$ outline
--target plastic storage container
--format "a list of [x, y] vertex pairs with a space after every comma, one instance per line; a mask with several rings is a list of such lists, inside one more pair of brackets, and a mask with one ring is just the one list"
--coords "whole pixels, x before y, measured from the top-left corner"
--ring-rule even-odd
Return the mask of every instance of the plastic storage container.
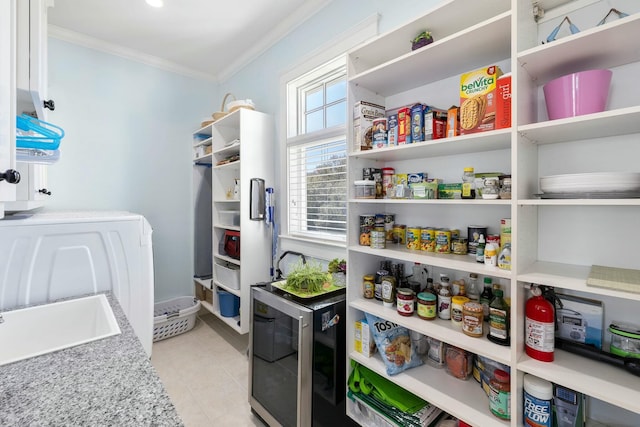
[[628, 323], [618, 322], [610, 324], [609, 329], [611, 336], [610, 353], [624, 357], [631, 357], [640, 358], [640, 326]]
[[193, 297], [185, 296], [154, 304], [154, 327], [153, 342], [159, 341], [191, 330], [195, 325], [196, 316], [200, 308], [200, 301]]
[[225, 286], [234, 289], [240, 289], [240, 271], [239, 267], [235, 265], [230, 263], [226, 263], [226, 265], [218, 264], [214, 264], [215, 277], [216, 281]]
[[550, 81], [543, 88], [548, 115], [550, 120], [558, 119], [605, 111], [613, 71], [602, 69], [578, 72], [566, 75]]
[[355, 198], [364, 198], [371, 199], [376, 198], [376, 186], [375, 181], [369, 180], [358, 180], [354, 181], [355, 191]]
[[228, 292], [221, 290], [217, 291], [220, 312], [223, 317], [234, 317], [239, 315], [240, 298]]

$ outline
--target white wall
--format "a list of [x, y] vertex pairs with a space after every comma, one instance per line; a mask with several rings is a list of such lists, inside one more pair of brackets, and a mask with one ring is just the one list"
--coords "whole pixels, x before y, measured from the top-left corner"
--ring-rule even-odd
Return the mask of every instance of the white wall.
[[56, 101], [56, 111], [49, 113], [48, 120], [64, 128], [66, 133], [61, 145], [61, 160], [49, 168], [49, 188], [53, 193], [46, 210], [126, 210], [144, 215], [153, 227], [153, 239], [156, 301], [193, 293], [192, 273], [193, 269], [192, 147], [191, 133], [198, 128], [201, 120], [215, 111], [218, 100], [216, 84], [178, 75], [126, 59], [59, 40], [49, 38], [49, 97]]

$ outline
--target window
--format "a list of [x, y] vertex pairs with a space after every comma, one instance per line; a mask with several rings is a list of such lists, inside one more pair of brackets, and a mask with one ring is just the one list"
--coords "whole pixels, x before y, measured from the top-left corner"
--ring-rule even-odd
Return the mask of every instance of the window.
[[302, 237], [342, 241], [346, 241], [346, 199], [347, 195], [346, 146], [346, 65], [344, 55], [319, 67], [287, 83], [287, 170], [288, 224], [289, 234]]

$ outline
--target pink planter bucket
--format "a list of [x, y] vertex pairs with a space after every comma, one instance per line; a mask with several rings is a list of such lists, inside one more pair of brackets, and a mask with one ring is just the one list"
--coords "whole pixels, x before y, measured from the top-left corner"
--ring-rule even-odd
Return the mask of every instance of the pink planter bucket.
[[612, 74], [610, 70], [601, 69], [585, 71], [566, 75], [548, 82], [543, 88], [548, 115], [550, 120], [560, 119], [605, 111]]

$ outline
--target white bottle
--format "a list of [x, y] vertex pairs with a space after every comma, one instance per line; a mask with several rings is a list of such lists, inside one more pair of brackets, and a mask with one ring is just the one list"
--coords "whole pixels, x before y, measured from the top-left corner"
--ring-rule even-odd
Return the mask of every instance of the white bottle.
[[240, 186], [239, 179], [234, 179], [235, 183], [233, 193], [233, 199], [235, 200], [239, 200], [240, 198]]
[[484, 262], [486, 266], [493, 267], [497, 267], [497, 245], [494, 243], [487, 243], [484, 250]]

